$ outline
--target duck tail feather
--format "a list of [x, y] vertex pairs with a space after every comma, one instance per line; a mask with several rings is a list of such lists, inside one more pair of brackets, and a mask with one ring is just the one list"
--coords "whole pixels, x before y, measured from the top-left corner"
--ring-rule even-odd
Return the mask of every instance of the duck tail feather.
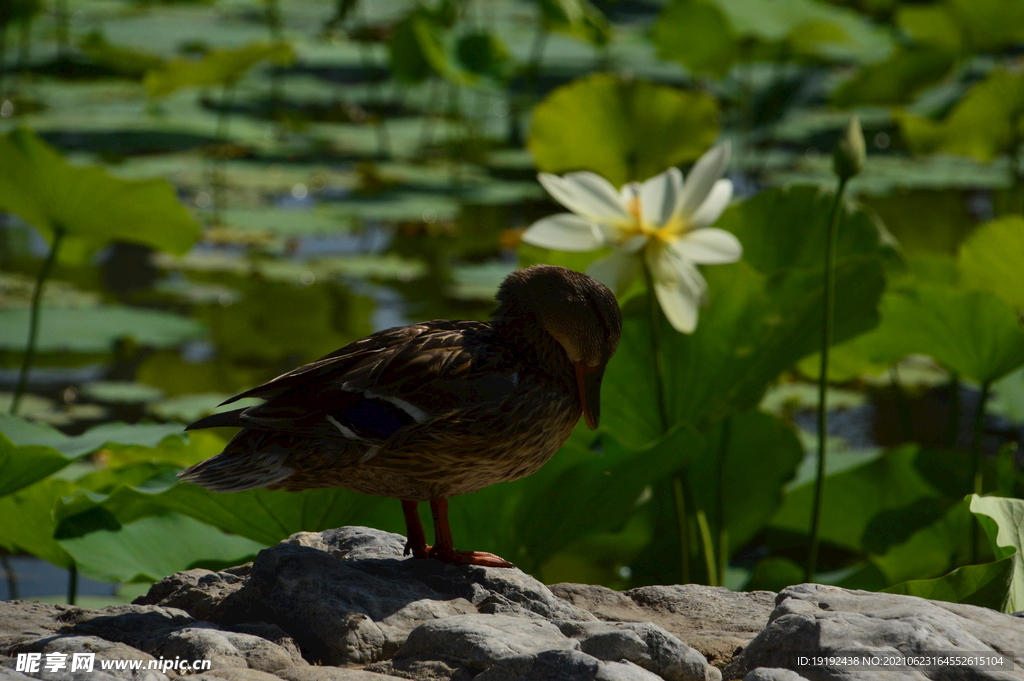
[[187, 426], [185, 430], [191, 430], [215, 427], [244, 427], [251, 424], [246, 423], [240, 416], [245, 409], [234, 410], [213, 414], [200, 419]]
[[289, 451], [280, 444], [261, 436], [266, 433], [242, 431], [229, 443], [224, 452], [187, 468], [177, 475], [179, 480], [187, 481], [215, 492], [236, 492], [266, 487], [282, 481], [292, 474], [294, 470], [285, 465]]

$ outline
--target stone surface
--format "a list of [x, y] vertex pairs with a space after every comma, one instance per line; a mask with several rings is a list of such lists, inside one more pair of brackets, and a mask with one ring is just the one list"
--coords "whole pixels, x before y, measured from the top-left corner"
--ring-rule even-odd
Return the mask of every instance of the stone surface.
[[[56, 635], [26, 641], [9, 648], [7, 654], [15, 656], [19, 653], [42, 653], [44, 657], [49, 653], [62, 653], [67, 655], [67, 667], [71, 668], [71, 658], [74, 653], [91, 653], [95, 655], [94, 669], [100, 670], [102, 660], [140, 660], [143, 666], [156, 659], [153, 656], [124, 644], [110, 641], [94, 636]], [[122, 679], [134, 681], [167, 681], [168, 675], [155, 670], [147, 669], [130, 670], [107, 670], [108, 675]], [[43, 672], [37, 678], [55, 678], [59, 672]], [[71, 672], [65, 672], [60, 678], [71, 678], [78, 675]]]
[[[1023, 680], [1024, 673], [1024, 621], [986, 608], [926, 600], [909, 596], [861, 591], [814, 584], [804, 584], [785, 588], [778, 596], [768, 625], [724, 671], [726, 678], [741, 678], [758, 667], [791, 669], [812, 681], [836, 680], [855, 681], [881, 678], [904, 679], [924, 679]], [[871, 655], [916, 654], [931, 652], [966, 653], [1002, 653], [1013, 657], [1015, 671], [951, 670], [898, 671], [856, 670], [834, 667], [796, 667], [794, 657], [809, 653], [824, 655], [866, 653]]]
[[213, 613], [215, 621], [225, 625], [255, 621], [274, 622], [288, 632], [310, 660], [333, 665], [364, 665], [394, 657], [411, 631], [424, 622], [441, 618], [488, 613], [540, 619], [566, 619], [595, 620], [594, 616], [554, 596], [547, 587], [521, 571], [450, 565], [404, 558], [404, 537], [367, 528], [345, 528], [318, 533], [299, 533], [274, 548], [261, 551], [248, 573], [245, 583], [216, 604], [195, 592], [225, 591], [224, 583], [203, 575], [169, 584], [158, 583], [148, 595], [135, 602], [166, 605], [193, 602], [202, 604], [203, 612]]
[[[563, 584], [549, 588], [517, 570], [451, 565], [405, 557], [403, 537], [365, 528], [345, 528], [321, 533], [301, 533], [261, 553], [253, 563], [220, 572], [192, 570], [168, 577], [131, 605], [99, 610], [19, 602], [0, 602], [0, 681], [173, 681], [179, 671], [130, 670], [17, 674], [12, 653], [94, 652], [99, 660], [203, 659], [212, 662], [210, 670], [188, 676], [188, 681], [717, 681], [801, 681], [889, 679], [931, 679], [1024, 680], [1024, 620], [982, 608], [816, 585], [793, 586], [776, 595], [768, 592], [740, 593], [694, 585], [645, 587], [621, 593], [594, 586]], [[1012, 671], [858, 670], [796, 666], [797, 654], [978, 652], [1008, 653], [1018, 667]]]
[[275, 672], [276, 676], [287, 681], [400, 681], [401, 677], [387, 675], [360, 670], [326, 666], [307, 665], [288, 668]]
[[653, 622], [698, 651], [713, 665], [722, 668], [765, 627], [774, 606], [775, 593], [766, 591], [734, 592], [724, 588], [688, 585], [642, 587], [622, 592], [595, 585], [557, 584], [550, 588], [555, 595], [607, 621], [638, 622]]
[[805, 678], [793, 671], [788, 669], [759, 667], [746, 674], [742, 681], [805, 681]]
[[562, 633], [578, 640], [582, 651], [604, 661], [626, 660], [656, 674], [667, 681], [717, 681], [722, 678], [719, 669], [709, 666], [702, 654], [682, 643], [679, 639], [653, 623], [568, 622], [560, 624]]

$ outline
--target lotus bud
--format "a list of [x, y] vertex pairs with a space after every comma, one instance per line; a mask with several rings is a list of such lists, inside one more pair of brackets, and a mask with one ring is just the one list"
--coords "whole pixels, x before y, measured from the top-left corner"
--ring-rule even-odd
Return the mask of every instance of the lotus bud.
[[858, 118], [854, 115], [850, 120], [845, 133], [835, 148], [833, 154], [833, 165], [835, 174], [843, 181], [848, 180], [859, 173], [862, 169], [866, 158], [866, 146], [861, 126]]

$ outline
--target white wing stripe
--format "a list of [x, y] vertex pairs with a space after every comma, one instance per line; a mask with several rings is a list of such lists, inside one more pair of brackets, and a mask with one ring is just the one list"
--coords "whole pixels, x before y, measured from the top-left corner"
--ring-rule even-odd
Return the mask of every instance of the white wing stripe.
[[361, 442], [365, 441], [364, 439], [358, 436], [355, 432], [343, 425], [331, 415], [326, 415], [326, 419], [336, 427], [340, 431], [342, 435], [349, 439]]
[[366, 390], [363, 395], [370, 399], [380, 399], [388, 402], [398, 407], [404, 411], [418, 423], [422, 423], [429, 419], [430, 415], [422, 409], [400, 398], [381, 394]]

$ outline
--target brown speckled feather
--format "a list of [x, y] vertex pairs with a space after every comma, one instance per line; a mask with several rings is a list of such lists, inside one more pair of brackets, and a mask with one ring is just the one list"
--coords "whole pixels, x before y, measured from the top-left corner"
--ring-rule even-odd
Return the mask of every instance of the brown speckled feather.
[[[570, 434], [581, 416], [581, 399], [570, 351], [582, 353], [601, 369], [616, 347], [621, 321], [611, 292], [593, 282], [600, 289], [572, 288], [562, 302], [544, 289], [527, 292], [539, 310], [510, 294], [491, 322], [437, 320], [381, 331], [233, 398], [260, 397], [265, 404], [201, 420], [190, 428], [230, 425], [243, 427], [221, 454], [185, 470], [181, 477], [211, 489], [229, 491], [265, 487], [295, 490], [336, 485], [371, 494], [411, 500], [441, 499], [532, 474], [550, 458]], [[563, 327], [578, 335], [571, 347], [551, 335]], [[562, 323], [556, 314], [559, 304], [582, 310]], [[554, 323], [544, 318], [548, 305], [554, 309]], [[573, 277], [593, 281], [572, 272]]]

